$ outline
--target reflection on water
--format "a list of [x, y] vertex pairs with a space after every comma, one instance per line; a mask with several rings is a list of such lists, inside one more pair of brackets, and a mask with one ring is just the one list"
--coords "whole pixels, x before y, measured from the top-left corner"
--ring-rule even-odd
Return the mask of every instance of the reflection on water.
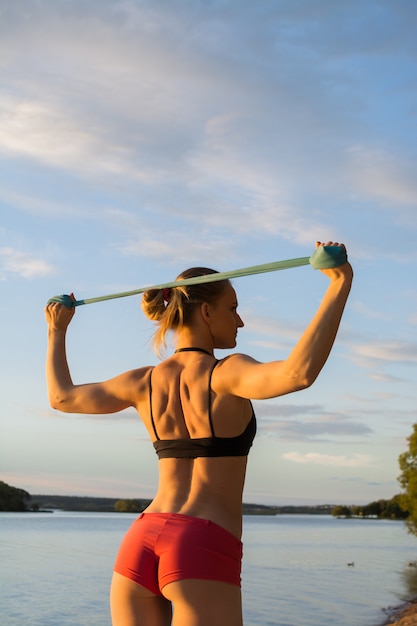
[[[408, 599], [412, 598], [417, 597], [417, 560], [413, 561], [409, 561], [400, 574], [402, 585], [404, 589], [404, 599]], [[417, 549], [414, 552], [417, 558]], [[416, 549], [417, 547], [417, 537], [416, 539]]]

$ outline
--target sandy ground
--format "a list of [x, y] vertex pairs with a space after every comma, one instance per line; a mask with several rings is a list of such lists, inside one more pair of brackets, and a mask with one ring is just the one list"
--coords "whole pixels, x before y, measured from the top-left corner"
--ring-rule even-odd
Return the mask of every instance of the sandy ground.
[[397, 609], [393, 609], [392, 612], [390, 610], [390, 615], [388, 619], [384, 624], [391, 624], [395, 626], [417, 626], [417, 598], [415, 600]]

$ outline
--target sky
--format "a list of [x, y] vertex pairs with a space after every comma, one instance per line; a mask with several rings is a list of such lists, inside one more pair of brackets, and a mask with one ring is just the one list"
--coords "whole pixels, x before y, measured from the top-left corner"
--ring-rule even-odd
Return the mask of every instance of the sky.
[[[78, 299], [131, 290], [171, 280], [188, 266], [203, 265], [222, 271], [310, 255], [317, 240], [344, 242], [356, 276], [333, 351], [317, 382], [308, 390], [255, 404], [259, 431], [250, 455], [244, 501], [277, 505], [343, 503], [366, 503], [400, 493], [398, 455], [405, 450], [416, 418], [417, 312], [416, 272], [417, 250], [417, 63], [417, 2], [408, 0], [0, 0], [0, 310], [1, 314], [0, 479], [29, 493], [151, 498], [157, 486], [157, 457], [134, 410], [103, 416], [61, 414], [48, 406], [45, 379], [46, 326], [43, 307], [50, 296], [73, 291]], [[317, 308], [329, 282], [323, 274], [307, 266], [234, 280], [245, 327], [239, 331], [237, 350], [262, 361], [286, 359]], [[129, 369], [158, 362], [150, 341], [155, 328], [140, 311], [140, 295], [78, 307], [68, 335], [68, 356], [74, 383], [103, 380]]]

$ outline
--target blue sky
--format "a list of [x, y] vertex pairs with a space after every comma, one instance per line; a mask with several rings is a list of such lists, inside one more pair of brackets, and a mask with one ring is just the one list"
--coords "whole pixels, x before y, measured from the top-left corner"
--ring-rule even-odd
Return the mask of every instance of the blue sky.
[[[158, 461], [133, 410], [110, 416], [63, 415], [48, 406], [44, 374], [46, 331], [43, 308], [49, 296], [73, 291], [79, 299], [133, 289], [173, 279], [185, 267], [205, 264], [221, 271], [311, 254], [316, 240], [344, 241], [355, 272], [355, 282], [333, 353], [316, 384], [307, 391], [255, 404], [259, 433], [250, 456], [245, 501], [279, 504], [308, 503], [362, 503], [399, 493], [397, 460], [416, 421], [417, 303], [415, 268], [417, 257], [416, 97], [417, 5], [413, 0], [113, 0], [80, 1], [4, 0], [0, 12], [0, 177], [1, 443], [0, 476], [4, 481], [34, 493], [151, 497], [156, 487]], [[263, 361], [285, 358], [318, 306], [328, 281], [324, 276], [308, 266], [234, 281], [245, 326], [239, 333], [238, 350]], [[104, 379], [134, 367], [157, 362], [150, 343], [153, 327], [141, 313], [139, 296], [79, 307], [68, 335], [68, 355], [75, 383]]]

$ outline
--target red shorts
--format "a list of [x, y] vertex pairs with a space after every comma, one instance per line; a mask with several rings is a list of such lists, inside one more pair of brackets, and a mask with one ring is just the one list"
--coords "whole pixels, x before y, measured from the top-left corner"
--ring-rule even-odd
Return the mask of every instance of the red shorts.
[[209, 520], [173, 513], [142, 513], [129, 529], [121, 543], [114, 567], [114, 571], [132, 580], [157, 595], [162, 595], [161, 590], [169, 583], [185, 579], [203, 579], [224, 582], [240, 587], [241, 580], [242, 543], [230, 532]]

